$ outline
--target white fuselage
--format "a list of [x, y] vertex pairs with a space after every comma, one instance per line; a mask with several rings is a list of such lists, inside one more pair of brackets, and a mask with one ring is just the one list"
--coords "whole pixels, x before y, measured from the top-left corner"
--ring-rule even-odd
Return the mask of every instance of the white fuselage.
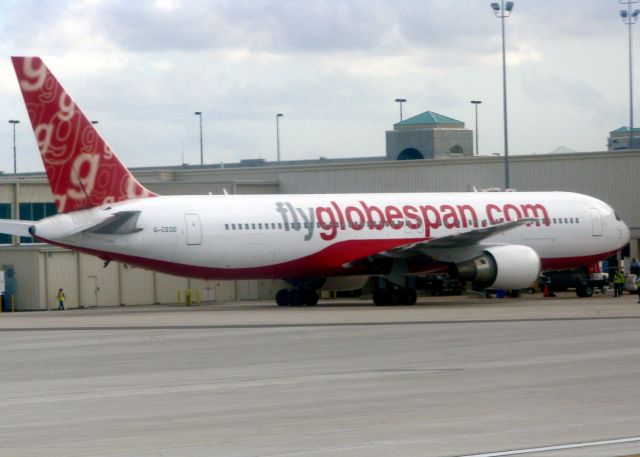
[[[609, 206], [594, 198], [574, 193], [552, 192], [526, 193], [445, 193], [225, 196], [172, 196], [136, 199], [86, 210], [62, 214], [34, 223], [36, 239], [85, 251], [107, 260], [116, 260], [173, 274], [211, 279], [320, 277], [374, 273], [365, 269], [356, 271], [349, 267], [350, 263], [411, 243], [451, 236], [524, 218], [534, 218], [534, 222], [486, 238], [477, 246], [507, 244], [530, 246], [539, 255], [543, 270], [570, 268], [588, 264], [607, 257], [628, 242], [629, 230]], [[101, 234], [82, 231], [82, 227], [97, 224], [108, 216], [124, 211], [139, 211], [136, 227], [140, 230], [127, 234]], [[446, 254], [440, 259], [437, 254], [429, 253], [435, 260], [450, 261]]]

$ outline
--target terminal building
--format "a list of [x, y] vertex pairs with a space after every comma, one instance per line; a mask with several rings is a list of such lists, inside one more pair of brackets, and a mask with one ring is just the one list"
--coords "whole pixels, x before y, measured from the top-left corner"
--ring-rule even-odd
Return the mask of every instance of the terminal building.
[[400, 122], [394, 125], [394, 130], [386, 132], [386, 159], [396, 160], [439, 159], [457, 157], [473, 156], [473, 132], [465, 127], [465, 123], [431, 111], [427, 111], [423, 113]]
[[631, 135], [631, 128], [624, 126], [610, 132], [607, 142], [608, 151], [614, 151], [634, 149], [640, 149], [640, 128], [633, 128], [633, 138]]
[[[463, 152], [454, 159], [421, 143], [397, 140], [393, 155], [397, 159], [408, 148], [413, 148], [432, 160], [391, 160], [387, 157], [289, 162], [255, 162], [224, 165], [145, 168], [131, 170], [137, 179], [154, 192], [167, 195], [188, 194], [223, 194], [337, 193], [408, 192], [471, 192], [477, 189], [501, 187], [504, 179], [504, 162], [501, 156], [471, 156], [471, 141], [466, 142], [463, 125], [451, 123]], [[203, 301], [214, 302], [253, 299], [271, 299], [283, 285], [280, 281], [208, 281], [174, 277], [114, 262], [104, 266], [100, 259], [55, 247], [5, 235], [0, 240], [0, 268], [15, 278], [15, 306], [17, 310], [45, 310], [57, 307], [55, 297], [59, 288], [65, 288], [68, 307], [86, 307], [184, 302], [184, 290], [190, 290]], [[570, 191], [591, 195], [613, 205], [630, 228], [632, 239], [624, 257], [637, 257], [640, 234], [640, 194], [637, 187], [637, 177], [640, 166], [640, 151], [607, 152], [514, 156], [510, 158], [511, 184], [519, 191]], [[44, 173], [0, 175], [0, 218], [38, 219], [56, 213], [52, 195]], [[431, 132], [434, 145], [447, 143], [436, 139], [441, 132]], [[413, 132], [412, 127], [405, 131], [398, 123], [393, 133]]]

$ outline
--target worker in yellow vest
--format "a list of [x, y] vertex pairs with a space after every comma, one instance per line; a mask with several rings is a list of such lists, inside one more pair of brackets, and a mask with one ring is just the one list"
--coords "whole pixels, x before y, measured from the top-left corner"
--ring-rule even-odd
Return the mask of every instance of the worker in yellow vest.
[[61, 288], [58, 293], [57, 298], [56, 296], [58, 303], [58, 310], [64, 310], [65, 295], [63, 289]]
[[613, 279], [614, 291], [614, 297], [621, 297], [622, 295], [625, 281], [625, 277], [624, 272], [622, 268], [619, 268], [617, 272], [615, 274]]

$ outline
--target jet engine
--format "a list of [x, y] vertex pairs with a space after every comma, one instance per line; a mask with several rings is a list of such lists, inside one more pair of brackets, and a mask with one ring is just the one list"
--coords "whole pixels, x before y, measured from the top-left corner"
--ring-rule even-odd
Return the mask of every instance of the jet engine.
[[495, 246], [486, 248], [480, 256], [457, 264], [453, 267], [454, 275], [461, 279], [473, 282], [475, 287], [480, 288], [503, 289], [521, 289], [529, 287], [539, 276], [541, 263], [538, 255], [531, 247], [520, 245], [505, 245], [503, 246]]

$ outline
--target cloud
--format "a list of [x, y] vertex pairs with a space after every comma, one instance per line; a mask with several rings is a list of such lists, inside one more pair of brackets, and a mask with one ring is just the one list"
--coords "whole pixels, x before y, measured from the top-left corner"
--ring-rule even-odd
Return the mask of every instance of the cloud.
[[[287, 157], [384, 154], [384, 131], [398, 120], [397, 97], [406, 97], [405, 117], [431, 109], [472, 124], [473, 114], [469, 99], [482, 99], [483, 151], [501, 150], [501, 29], [487, 2], [352, 0], [255, 0], [248, 2], [225, 0], [75, 0], [11, 0], [0, 5], [1, 53], [6, 54], [41, 54], [89, 117], [96, 118], [107, 139], [131, 165], [178, 163], [182, 149], [191, 163], [199, 149], [194, 111], [205, 112], [205, 149], [214, 156], [238, 159], [273, 153], [275, 112], [283, 112]], [[560, 144], [588, 148], [592, 142], [600, 147], [610, 123], [613, 129], [626, 115], [626, 30], [617, 14], [620, 6], [616, 1], [516, 0], [513, 16], [506, 20], [510, 114], [515, 151], [551, 150]], [[5, 58], [0, 61], [0, 116], [8, 118], [24, 112], [10, 62]], [[36, 147], [32, 139], [18, 147], [23, 151]], [[21, 123], [20, 142], [27, 136]]]

